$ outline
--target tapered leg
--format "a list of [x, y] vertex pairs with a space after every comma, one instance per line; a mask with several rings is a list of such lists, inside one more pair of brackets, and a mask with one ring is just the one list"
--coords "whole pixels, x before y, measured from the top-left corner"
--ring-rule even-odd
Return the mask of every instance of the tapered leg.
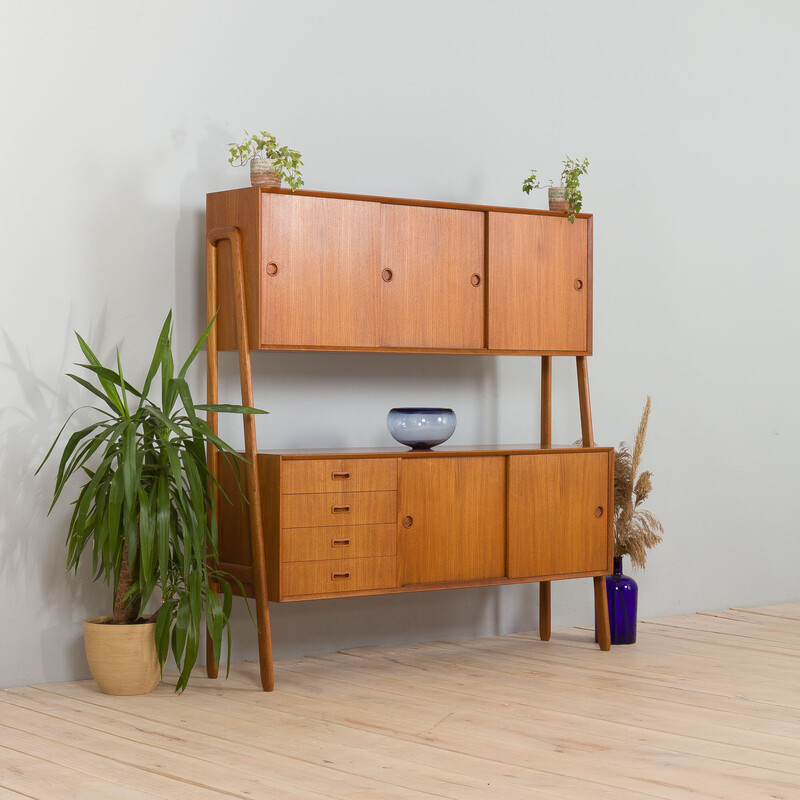
[[605, 576], [598, 576], [593, 578], [594, 582], [595, 609], [599, 648], [603, 651], [610, 651], [610, 631]]
[[[268, 603], [268, 594], [259, 472], [258, 452], [255, 422], [252, 414], [244, 414], [243, 419], [247, 472], [247, 498], [249, 503], [254, 592], [255, 596], [261, 682], [264, 691], [272, 691], [274, 687], [274, 676]], [[242, 404], [248, 407], [254, 407], [249, 339], [246, 318], [245, 284], [240, 231], [234, 227], [212, 229], [208, 234], [207, 310], [210, 318], [216, 311], [217, 257], [216, 245], [223, 240], [230, 241], [235, 317], [237, 336]], [[216, 359], [213, 366], [209, 358], [209, 396], [216, 399], [217, 386]], [[209, 350], [216, 352], [216, 334], [213, 327], [208, 340]], [[207, 667], [210, 676], [212, 668]]]
[[549, 642], [551, 634], [551, 581], [544, 581], [539, 583], [539, 626], [540, 640]]
[[[216, 679], [218, 676], [218, 664], [215, 658], [212, 636], [206, 627], [206, 672], [208, 678]], [[210, 583], [210, 589], [219, 595], [219, 586], [217, 582], [212, 580]]]
[[594, 447], [591, 408], [589, 392], [588, 371], [586, 357], [582, 356], [576, 358], [581, 424], [583, 444], [584, 447]]
[[540, 444], [542, 448], [547, 448], [551, 447], [551, 409], [552, 381], [551, 356], [542, 356], [541, 361], [541, 392], [540, 415]]

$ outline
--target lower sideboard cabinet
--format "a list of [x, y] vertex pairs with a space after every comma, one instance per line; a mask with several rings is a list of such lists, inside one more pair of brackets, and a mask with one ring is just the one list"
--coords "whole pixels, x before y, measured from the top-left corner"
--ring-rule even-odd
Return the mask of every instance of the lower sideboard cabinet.
[[[612, 563], [613, 455], [612, 448], [581, 448], [543, 449], [530, 445], [475, 448], [442, 447], [434, 451], [359, 449], [343, 451], [277, 451], [258, 455], [269, 601], [284, 601], [501, 584], [607, 574]], [[220, 483], [229, 500], [219, 495], [220, 568], [235, 575], [252, 564], [248, 507], [237, 499], [236, 479], [230, 469], [220, 469]], [[253, 595], [253, 586], [244, 584], [245, 593]]]
[[613, 501], [609, 496], [609, 487], [613, 486], [613, 459], [605, 452], [584, 452], [580, 453], [549, 453], [533, 455], [512, 455], [508, 459], [508, 578], [521, 578], [538, 575], [560, 576], [583, 572], [603, 572], [609, 566], [609, 517], [613, 515]]

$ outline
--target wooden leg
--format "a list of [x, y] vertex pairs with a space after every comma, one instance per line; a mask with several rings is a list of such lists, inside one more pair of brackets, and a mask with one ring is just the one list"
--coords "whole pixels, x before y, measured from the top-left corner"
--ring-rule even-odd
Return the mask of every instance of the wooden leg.
[[588, 376], [586, 357], [577, 355], [576, 359], [578, 382], [578, 388], [583, 446], [588, 447], [594, 446]]
[[256, 619], [258, 627], [259, 662], [261, 683], [263, 691], [270, 692], [274, 690], [274, 673], [269, 615], [266, 596], [259, 594], [256, 598]]
[[593, 578], [594, 582], [595, 607], [596, 623], [598, 635], [598, 641], [601, 651], [606, 651], [610, 650], [610, 631], [605, 576], [598, 576]]
[[541, 413], [540, 426], [540, 443], [542, 448], [549, 448], [551, 445], [551, 406], [552, 384], [551, 356], [542, 356], [541, 361], [541, 400], [540, 409]]
[[[207, 403], [215, 405], [218, 401], [218, 338], [217, 325], [213, 325], [206, 342], [207, 358]], [[207, 321], [213, 319], [218, 307], [218, 251], [209, 241], [207, 245], [207, 284], [206, 305]], [[218, 675], [218, 665], [215, 659], [212, 637], [206, 628], [206, 671], [209, 678], [216, 679]], [[219, 477], [218, 451], [209, 441], [207, 448], [207, 462], [211, 475], [215, 478]], [[213, 434], [218, 435], [218, 415], [214, 412], [207, 412], [207, 422]], [[219, 492], [214, 483], [210, 483], [209, 490], [213, 496], [216, 506], [219, 507]], [[210, 583], [211, 590], [219, 594], [219, 584], [213, 579]]]
[[539, 583], [539, 626], [540, 640], [549, 642], [551, 634], [551, 585], [550, 581], [544, 581]]
[[[540, 444], [542, 448], [551, 448], [551, 407], [552, 385], [552, 360], [550, 356], [542, 356], [541, 363]], [[549, 641], [551, 633], [551, 585], [549, 581], [539, 582], [539, 632], [541, 641]]]
[[[243, 417], [245, 448], [247, 463], [247, 497], [249, 504], [253, 577], [253, 585], [255, 595], [261, 681], [264, 691], [273, 691], [274, 680], [266, 573], [266, 565], [256, 429], [253, 415], [246, 413]], [[216, 245], [224, 240], [230, 241], [235, 320], [236, 324], [242, 405], [254, 407], [249, 339], [246, 318], [245, 280], [240, 231], [236, 227], [214, 228], [207, 233], [208, 245], [207, 310], [210, 316], [216, 311], [217, 258]], [[217, 385], [216, 362], [209, 357], [209, 396], [216, 398]], [[208, 338], [209, 351], [217, 349], [215, 328]]]
[[[206, 672], [208, 678], [215, 679], [218, 677], [218, 666], [215, 657], [212, 638], [207, 628], [206, 631]], [[212, 580], [210, 583], [210, 589], [219, 595], [219, 587], [217, 582]]]

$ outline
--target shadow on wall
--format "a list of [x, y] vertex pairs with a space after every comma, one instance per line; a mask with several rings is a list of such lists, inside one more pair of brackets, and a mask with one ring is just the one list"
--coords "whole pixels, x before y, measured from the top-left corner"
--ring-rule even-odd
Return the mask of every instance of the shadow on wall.
[[[39, 377], [29, 356], [25, 357], [6, 332], [2, 331], [8, 359], [0, 368], [16, 382], [22, 401], [19, 406], [0, 409], [0, 527], [0, 575], [3, 585], [14, 587], [16, 600], [37, 613], [41, 635], [42, 664], [47, 675], [55, 647], [74, 673], [85, 672], [86, 666], [81, 637], [65, 642], [64, 625], [106, 609], [110, 604], [108, 587], [93, 584], [89, 573], [83, 567], [77, 576], [66, 574], [64, 541], [71, 511], [69, 494], [63, 497], [49, 519], [47, 513], [51, 503], [60, 449], [66, 441], [64, 437], [40, 475], [35, 473], [67, 416], [81, 401], [73, 402], [70, 381], [64, 374], [73, 337], [70, 312], [59, 365], [59, 376], [52, 383]], [[89, 335], [93, 341], [102, 340], [106, 321], [103, 313], [96, 330]], [[65, 434], [76, 428], [82, 413], [76, 413]], [[61, 676], [59, 663], [54, 677]]]
[[[397, 447], [387, 430], [386, 418], [390, 408], [402, 406], [441, 406], [454, 408], [458, 420], [455, 434], [448, 444], [473, 445], [496, 443], [500, 435], [497, 364], [495, 358], [454, 355], [286, 352], [255, 352], [252, 359], [255, 404], [271, 413], [256, 420], [260, 449], [280, 448]], [[240, 402], [237, 356], [230, 352], [220, 359], [220, 402]], [[238, 442], [241, 436], [240, 420], [221, 420], [221, 429], [231, 442]]]
[[[175, 231], [175, 312], [178, 350], [182, 352], [192, 346], [206, 325], [205, 295], [206, 273], [205, 216], [206, 193], [228, 189], [224, 175], [230, 168], [227, 163], [225, 145], [231, 138], [230, 132], [218, 126], [210, 126], [204, 139], [197, 143], [195, 150], [197, 160], [195, 169], [187, 172], [181, 183], [179, 199], [179, 215]], [[245, 179], [241, 186], [249, 186], [249, 171], [241, 169], [241, 177]], [[173, 137], [179, 136], [179, 132], [173, 132]]]

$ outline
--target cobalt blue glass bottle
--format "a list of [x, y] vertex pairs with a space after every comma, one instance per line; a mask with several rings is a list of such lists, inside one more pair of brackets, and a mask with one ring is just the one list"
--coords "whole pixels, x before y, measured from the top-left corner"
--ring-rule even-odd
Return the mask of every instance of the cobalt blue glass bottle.
[[634, 579], [622, 573], [622, 557], [614, 557], [614, 570], [612, 575], [606, 577], [606, 585], [608, 604], [611, 644], [631, 644], [636, 642], [637, 609], [638, 587]]

